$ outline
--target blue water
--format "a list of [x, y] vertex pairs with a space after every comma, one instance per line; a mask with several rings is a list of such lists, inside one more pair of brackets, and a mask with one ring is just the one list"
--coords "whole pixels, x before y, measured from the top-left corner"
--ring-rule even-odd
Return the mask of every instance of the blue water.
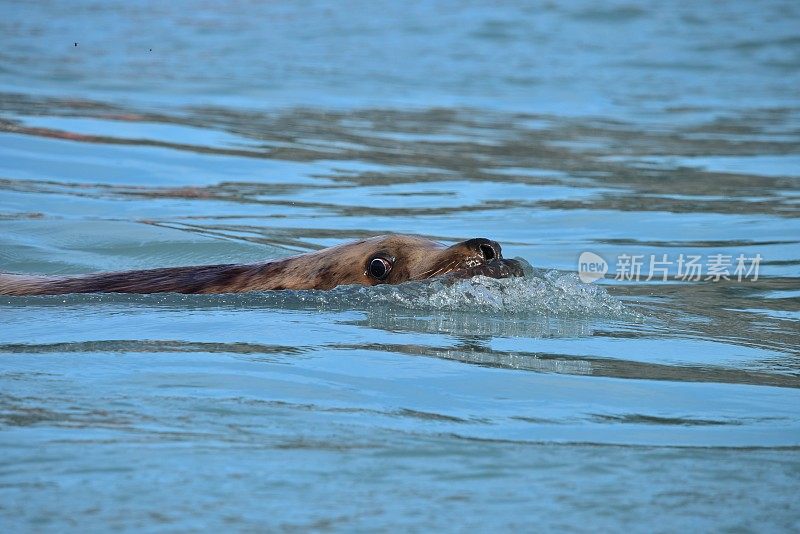
[[[505, 256], [522, 258], [533, 266], [524, 279], [237, 295], [78, 295], [0, 298], [0, 525], [3, 531], [384, 530], [791, 531], [800, 529], [800, 162], [800, 4], [777, 1], [726, 3], [597, 2], [472, 4], [467, 2], [143, 3], [84, 1], [0, 3], [0, 271], [58, 274], [210, 263], [263, 261], [386, 232], [419, 234], [447, 243], [483, 235], [501, 242]], [[680, 280], [677, 257], [761, 256], [758, 279]], [[669, 257], [668, 280], [618, 280], [620, 256]], [[610, 263], [605, 279], [589, 284], [578, 279], [578, 256], [589, 250]]]

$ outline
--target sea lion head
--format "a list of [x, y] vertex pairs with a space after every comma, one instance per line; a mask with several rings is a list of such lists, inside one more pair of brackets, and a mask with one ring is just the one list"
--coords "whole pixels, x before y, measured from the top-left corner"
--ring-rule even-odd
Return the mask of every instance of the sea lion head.
[[0, 295], [35, 295], [110, 292], [135, 293], [224, 293], [249, 291], [330, 289], [339, 285], [362, 285], [395, 284], [438, 277], [463, 278], [481, 275], [497, 278], [523, 275], [522, 265], [517, 261], [503, 258], [501, 248], [497, 242], [483, 238], [475, 238], [448, 246], [421, 237], [402, 235], [384, 235], [278, 260], [255, 264], [206, 265], [91, 274], [78, 276], [30, 276], [0, 273]]
[[495, 241], [484, 238], [474, 238], [448, 246], [421, 237], [405, 235], [383, 235], [326, 249], [308, 255], [303, 261], [315, 266], [312, 287], [316, 289], [329, 289], [338, 285], [356, 284], [370, 286], [381, 284], [396, 284], [439, 277], [466, 278], [481, 275], [497, 278], [503, 278], [524, 275], [519, 261], [503, 258], [501, 246]]

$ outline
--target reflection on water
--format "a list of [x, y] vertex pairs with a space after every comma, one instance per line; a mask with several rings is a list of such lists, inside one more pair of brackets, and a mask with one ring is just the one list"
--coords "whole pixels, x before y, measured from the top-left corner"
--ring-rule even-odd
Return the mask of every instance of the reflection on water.
[[[15, 530], [202, 529], [451, 529], [456, 525], [573, 530], [652, 524], [655, 518], [664, 529], [793, 530], [799, 518], [800, 406], [800, 107], [796, 2], [720, 5], [506, 3], [492, 8], [458, 3], [317, 3], [137, 4], [84, 1], [0, 5], [0, 271], [58, 274], [270, 259], [386, 232], [418, 234], [447, 243], [483, 235], [502, 243], [504, 254], [533, 264], [524, 279], [416, 283], [390, 287], [221, 295], [78, 295], [0, 298], [0, 521]], [[680, 281], [670, 264], [670, 281], [614, 280], [613, 263], [624, 255], [762, 256], [758, 279]], [[609, 261], [612, 269], [599, 284], [583, 284], [575, 275], [579, 255], [587, 250]]]

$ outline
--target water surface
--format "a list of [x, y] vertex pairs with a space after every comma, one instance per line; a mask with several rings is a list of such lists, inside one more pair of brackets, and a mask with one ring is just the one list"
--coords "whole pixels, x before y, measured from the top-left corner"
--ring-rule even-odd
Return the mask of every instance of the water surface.
[[[800, 215], [800, 46], [797, 3], [772, 1], [743, 4], [507, 3], [489, 8], [462, 2], [249, 4], [85, 2], [0, 3], [0, 270], [57, 274], [271, 259], [385, 232], [413, 233], [448, 243], [482, 235], [501, 242], [505, 256], [525, 258], [534, 268], [525, 279], [238, 295], [80, 295], [0, 298], [0, 522], [15, 531], [362, 529], [738, 530], [787, 531], [800, 528]], [[757, 279], [677, 280], [679, 255], [762, 257]], [[671, 259], [667, 280], [615, 280], [621, 254]], [[609, 262], [609, 274], [597, 284], [582, 283], [576, 274], [579, 254], [590, 250]]]

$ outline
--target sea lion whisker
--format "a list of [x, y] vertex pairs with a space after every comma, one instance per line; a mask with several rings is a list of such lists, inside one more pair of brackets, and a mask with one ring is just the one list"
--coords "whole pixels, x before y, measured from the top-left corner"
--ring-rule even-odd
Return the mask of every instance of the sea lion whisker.
[[440, 267], [431, 273], [426, 275], [427, 278], [431, 278], [439, 275], [445, 272], [451, 271], [455, 269], [459, 262], [458, 260], [454, 260]]
[[450, 260], [445, 263], [438, 266], [439, 267], [435, 266], [430, 269], [422, 274], [421, 276], [429, 278], [443, 273], [444, 272], [449, 271], [457, 267], [461, 260], [459, 258], [455, 258]]
[[423, 273], [422, 274], [423, 277], [428, 278], [435, 276], [439, 274], [445, 270], [450, 268], [455, 264], [451, 262], [445, 265], [437, 267], [439, 268], [434, 267]]

